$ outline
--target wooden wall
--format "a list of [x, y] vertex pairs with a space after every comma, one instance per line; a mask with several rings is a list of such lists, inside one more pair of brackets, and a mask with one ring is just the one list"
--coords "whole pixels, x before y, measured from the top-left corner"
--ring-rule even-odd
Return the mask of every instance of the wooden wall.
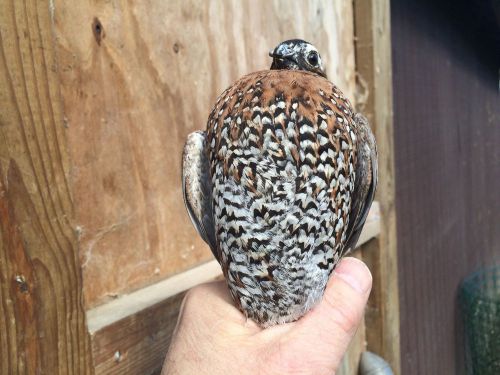
[[426, 1], [417, 3], [392, 1], [392, 37], [393, 43], [396, 186], [398, 230], [401, 319], [401, 358], [403, 374], [462, 374], [464, 369], [456, 296], [460, 280], [481, 265], [500, 261], [500, 99], [499, 95], [500, 33], [493, 12], [487, 7], [494, 2], [451, 1], [447, 2]]
[[[119, 373], [136, 374], [153, 373], [161, 365], [182, 296], [178, 293], [195, 280], [200, 282], [214, 275], [214, 263], [204, 263], [213, 258], [191, 226], [182, 201], [180, 181], [180, 160], [182, 146], [188, 132], [205, 128], [205, 120], [217, 95], [238, 76], [270, 66], [269, 50], [282, 40], [299, 36], [317, 45], [327, 63], [328, 76], [353, 100], [356, 92], [353, 2], [262, 0], [208, 2], [202, 1], [124, 1], [0, 0], [0, 236], [0, 373]], [[365, 346], [365, 329], [363, 325], [343, 365], [343, 374], [355, 373], [360, 352]], [[379, 232], [379, 215], [363, 238], [367, 241]], [[153, 297], [138, 310], [135, 301], [143, 302], [146, 288]], [[135, 308], [134, 312], [115, 310], [113, 302]], [[112, 319], [103, 324], [103, 309]], [[163, 284], [173, 289], [165, 294]], [[376, 71], [372, 61], [367, 68]]]
[[351, 98], [354, 91], [354, 59], [352, 6], [349, 2], [227, 1], [157, 1], [54, 2], [52, 13], [65, 128], [71, 160], [70, 183], [75, 213], [74, 225], [79, 237], [86, 307], [92, 307], [113, 297], [159, 280], [211, 259], [211, 254], [191, 226], [182, 201], [180, 178], [181, 149], [188, 133], [205, 127], [205, 121], [217, 95], [233, 81], [245, 73], [269, 67], [268, 51], [280, 41], [291, 37], [301, 37], [315, 43], [327, 62], [329, 75]]

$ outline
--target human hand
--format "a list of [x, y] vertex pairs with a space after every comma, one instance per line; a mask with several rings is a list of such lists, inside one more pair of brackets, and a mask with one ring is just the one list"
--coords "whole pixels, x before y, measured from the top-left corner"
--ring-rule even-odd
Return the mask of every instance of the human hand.
[[370, 272], [364, 263], [354, 258], [348, 257], [340, 262], [329, 281], [322, 301], [314, 308], [298, 321], [263, 329], [243, 315], [235, 306], [223, 281], [200, 285], [190, 290], [184, 299], [179, 318], [164, 365], [162, 375], [185, 374], [238, 375], [271, 374], [334, 374], [337, 369], [344, 354], [361, 321], [372, 284], [372, 278]]

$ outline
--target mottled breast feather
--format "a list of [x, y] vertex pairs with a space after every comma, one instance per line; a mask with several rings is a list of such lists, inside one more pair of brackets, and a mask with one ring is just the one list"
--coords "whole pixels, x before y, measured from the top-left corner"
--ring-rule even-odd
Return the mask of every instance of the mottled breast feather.
[[291, 321], [299, 318], [321, 298], [329, 276], [341, 256], [345, 241], [356, 176], [358, 125], [355, 121], [352, 106], [337, 87], [327, 80], [315, 74], [302, 71], [273, 70], [253, 73], [241, 78], [219, 97], [209, 117], [207, 127], [207, 143], [210, 168], [217, 252], [232, 295], [246, 315], [264, 326]]

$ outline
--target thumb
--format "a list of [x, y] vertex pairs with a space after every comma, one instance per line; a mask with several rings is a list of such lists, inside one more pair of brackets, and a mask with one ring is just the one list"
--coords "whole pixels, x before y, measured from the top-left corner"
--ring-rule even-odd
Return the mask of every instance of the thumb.
[[337, 368], [363, 317], [364, 311], [372, 284], [372, 276], [366, 265], [361, 261], [355, 258], [347, 257], [340, 262], [329, 281], [322, 300], [317, 307], [299, 321], [301, 330], [306, 336], [316, 335], [316, 354], [324, 358], [328, 358], [330, 362], [327, 366], [333, 369]]

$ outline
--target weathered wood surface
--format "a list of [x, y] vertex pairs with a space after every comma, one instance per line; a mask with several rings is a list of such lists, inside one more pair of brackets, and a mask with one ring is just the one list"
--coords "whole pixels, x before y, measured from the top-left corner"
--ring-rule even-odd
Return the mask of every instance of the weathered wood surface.
[[[160, 370], [175, 326], [183, 294], [188, 289], [196, 285], [222, 276], [219, 264], [214, 260], [153, 285], [148, 286], [88, 311], [88, 325], [92, 340], [92, 349], [97, 374], [149, 374]], [[363, 322], [342, 362], [338, 375], [357, 375], [360, 353], [365, 350], [365, 326]], [[360, 247], [380, 234], [378, 203], [374, 202], [359, 242]], [[351, 255], [361, 258], [361, 251], [356, 251]]]
[[395, 374], [400, 374], [400, 346], [397, 243], [395, 200], [395, 187], [393, 131], [392, 91], [391, 39], [390, 26], [390, 7], [389, 0], [374, 1], [355, 0], [354, 4], [356, 45], [356, 68], [358, 75], [359, 93], [358, 102], [359, 110], [365, 114], [372, 126], [377, 140], [379, 157], [379, 182], [376, 199], [380, 202], [381, 222], [380, 235], [377, 241], [369, 242], [363, 252], [363, 259], [371, 269], [373, 276], [373, 287], [365, 317], [367, 345], [368, 350], [380, 355], [390, 363]]
[[156, 304], [135, 314], [129, 316], [92, 334], [93, 355], [95, 367], [95, 373], [104, 375], [113, 374], [151, 374], [160, 372], [176, 323], [184, 293], [179, 294]]
[[284, 38], [301, 37], [315, 43], [322, 52], [330, 77], [351, 98], [355, 88], [352, 7], [350, 2], [254, 1], [158, 1], [56, 2], [54, 10], [64, 113], [72, 163], [72, 193], [75, 201], [76, 223], [80, 236], [86, 305], [92, 307], [112, 297], [157, 281], [211, 259], [210, 253], [190, 224], [182, 200], [180, 178], [181, 151], [188, 132], [205, 128], [205, 121], [217, 95], [242, 74], [270, 67], [268, 51]]
[[75, 236], [72, 225], [73, 208], [68, 179], [68, 159], [53, 40], [53, 21], [47, 2], [0, 0], [0, 249], [0, 374], [91, 374], [90, 343], [86, 328], [82, 300], [82, 281]]

